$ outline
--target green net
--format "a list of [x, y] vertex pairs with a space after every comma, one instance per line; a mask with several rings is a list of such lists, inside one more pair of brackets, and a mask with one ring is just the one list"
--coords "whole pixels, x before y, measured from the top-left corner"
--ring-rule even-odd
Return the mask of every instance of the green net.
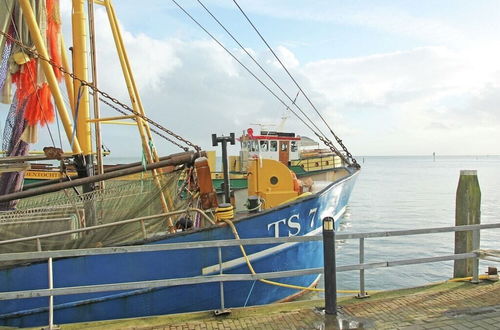
[[[68, 189], [21, 200], [16, 210], [0, 213], [0, 253], [69, 249], [122, 245], [131, 243], [168, 233], [168, 217], [164, 216], [82, 232], [74, 232], [46, 238], [31, 239], [27, 241], [5, 243], [10, 240], [75, 230], [91, 226], [100, 226], [153, 215], [165, 213], [162, 203], [162, 198], [168, 207], [168, 211], [181, 210], [198, 206], [199, 201], [190, 194], [186, 194], [182, 179], [186, 175], [181, 171], [159, 174], [156, 181], [151, 175], [144, 175], [123, 180], [109, 180], [105, 182], [105, 189], [83, 194], [80, 189]], [[185, 213], [169, 217], [174, 224], [181, 217], [195, 217], [195, 215]], [[199, 219], [192, 219], [196, 224]]]

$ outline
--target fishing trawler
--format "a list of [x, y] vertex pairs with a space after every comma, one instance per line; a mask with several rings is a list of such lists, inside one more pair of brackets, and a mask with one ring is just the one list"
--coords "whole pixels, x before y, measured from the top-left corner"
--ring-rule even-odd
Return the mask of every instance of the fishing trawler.
[[[297, 137], [270, 132], [255, 135], [248, 131], [241, 141], [247, 152], [240, 162], [247, 175], [247, 188], [231, 191], [228, 159], [224, 145], [235, 143], [235, 136], [212, 136], [213, 145], [223, 144], [224, 194], [216, 194], [206, 154], [200, 147], [150, 119], [146, 116], [130, 66], [114, 9], [109, 0], [95, 2], [106, 10], [130, 99], [130, 106], [113, 98], [98, 88], [95, 61], [93, 18], [94, 2], [89, 0], [87, 15], [83, 0], [72, 1], [72, 54], [70, 63], [60, 26], [58, 0], [7, 0], [0, 3], [0, 48], [2, 56], [0, 71], [0, 88], [9, 89], [12, 81], [16, 88], [7, 120], [8, 138], [4, 143], [7, 156], [0, 159], [2, 174], [0, 182], [0, 258], [4, 257], [0, 267], [0, 326], [25, 327], [157, 315], [219, 308], [218, 283], [195, 283], [186, 285], [100, 292], [83, 292], [42, 298], [33, 292], [50, 287], [59, 288], [205, 276], [223, 272], [227, 274], [245, 274], [321, 267], [323, 262], [321, 243], [317, 241], [247, 246], [244, 258], [239, 247], [227, 247], [222, 255], [215, 249], [170, 250], [129, 254], [95, 255], [86, 251], [106, 247], [199, 242], [226, 239], [320, 235], [322, 219], [333, 216], [337, 224], [345, 210], [359, 170], [357, 163], [340, 141], [341, 153], [321, 132], [313, 131], [343, 163], [331, 158], [327, 177], [300, 180], [287, 165], [307, 171], [307, 167], [293, 161]], [[55, 146], [47, 147], [44, 159], [59, 160], [62, 170], [73, 165], [79, 177], [22, 191], [23, 175], [33, 158], [27, 154], [29, 147], [36, 139], [37, 129], [54, 119], [52, 100], [71, 148], [69, 155]], [[226, 307], [248, 306], [286, 300], [315, 285], [320, 277], [315, 274], [281, 278], [277, 281], [236, 281], [226, 283], [223, 288]], [[90, 133], [92, 124], [99, 135], [101, 121], [133, 119], [141, 139], [145, 162], [126, 164], [103, 170], [100, 136], [93, 147]], [[160, 157], [151, 137], [155, 131], [183, 149], [181, 153]], [[37, 258], [36, 251], [60, 251], [69, 249], [83, 251], [79, 257], [64, 257], [47, 260]], [[99, 109], [100, 102], [111, 104], [122, 115], [113, 117], [101, 117]], [[33, 252], [33, 259], [19, 262], [14, 258]], [[87, 44], [90, 44], [90, 77], [87, 67]], [[138, 173], [141, 177], [135, 180], [118, 180]], [[58, 84], [63, 80], [66, 90], [65, 95]], [[93, 102], [93, 116], [88, 104]]]
[[[345, 166], [343, 160], [329, 149], [321, 148], [318, 142], [308, 137], [300, 136], [293, 132], [261, 130], [260, 135], [254, 135], [254, 128], [248, 128], [239, 139], [240, 145], [240, 151], [238, 156], [229, 156], [230, 176], [232, 189], [242, 189], [247, 187], [247, 178], [246, 165], [249, 158], [264, 158], [278, 160], [290, 168], [298, 178], [322, 180], [329, 180], [328, 173], [334, 172], [336, 168], [341, 168]], [[48, 180], [66, 180], [66, 175], [76, 178], [78, 174], [73, 167], [63, 171], [60, 166], [42, 163], [31, 164], [31, 168], [25, 171], [24, 178], [24, 189], [41, 185]], [[216, 189], [222, 191], [223, 173], [217, 170], [216, 150], [207, 151], [207, 156], [210, 166], [212, 179]], [[104, 169], [110, 168], [114, 165], [104, 165]], [[104, 155], [111, 153], [108, 149]], [[132, 176], [128, 179], [138, 178]]]

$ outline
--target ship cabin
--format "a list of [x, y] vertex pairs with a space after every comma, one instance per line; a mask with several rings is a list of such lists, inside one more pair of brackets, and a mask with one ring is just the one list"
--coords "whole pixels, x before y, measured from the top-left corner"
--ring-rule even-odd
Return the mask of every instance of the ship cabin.
[[286, 165], [289, 165], [290, 161], [299, 159], [300, 157], [299, 148], [300, 150], [301, 137], [293, 133], [270, 131], [261, 131], [259, 135], [254, 135], [253, 129], [249, 128], [242, 136], [240, 139], [241, 145], [241, 151], [248, 154], [248, 158], [261, 158], [277, 160]]

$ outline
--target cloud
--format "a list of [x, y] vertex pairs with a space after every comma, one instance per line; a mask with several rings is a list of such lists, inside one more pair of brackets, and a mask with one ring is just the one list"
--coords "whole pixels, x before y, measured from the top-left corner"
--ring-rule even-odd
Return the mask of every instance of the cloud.
[[[500, 138], [500, 134], [495, 132], [493, 128], [500, 128], [498, 105], [500, 100], [500, 91], [496, 71], [500, 65], [492, 62], [484, 63], [485, 59], [478, 57], [470, 58], [468, 53], [453, 51], [445, 47], [421, 47], [410, 50], [345, 59], [329, 59], [306, 64], [302, 69], [315, 90], [331, 105], [335, 105], [335, 112], [341, 121], [339, 126], [356, 127], [343, 136], [345, 141], [350, 141], [353, 149], [356, 153], [380, 154], [381, 150], [386, 150], [390, 154], [410, 154], [438, 148], [440, 153], [462, 154], [466, 150], [488, 153], [493, 144], [488, 142]], [[456, 143], [450, 143], [449, 136], [455, 136]], [[481, 68], [489, 66], [489, 75]], [[377, 146], [373, 144], [375, 135], [378, 140]], [[332, 116], [327, 112], [330, 121], [335, 122]]]
[[[357, 26], [401, 36], [409, 37], [428, 42], [442, 44], [448, 44], [452, 43], [458, 45], [468, 40], [462, 29], [451, 24], [446, 23], [443, 19], [439, 20], [424, 12], [419, 15], [409, 12], [405, 7], [393, 2], [381, 1], [372, 1], [368, 3], [337, 1], [316, 1], [312, 2], [294, 1], [265, 1], [254, 0], [241, 2], [242, 7], [248, 12], [260, 15], [282, 19], [288, 19], [305, 22], [333, 23], [351, 27]], [[224, 6], [223, 2], [215, 1], [219, 6]]]
[[[500, 67], [496, 60], [500, 51], [494, 47], [462, 50], [444, 45], [420, 47], [355, 57], [333, 58], [306, 62], [300, 61], [294, 52], [281, 44], [275, 50], [317, 107], [354, 154], [423, 154], [435, 151], [440, 154], [491, 153], [497, 150], [496, 141], [500, 138], [499, 121], [500, 82], [497, 77]], [[253, 123], [278, 123], [287, 110], [218, 46], [207, 39], [158, 38], [142, 33], [133, 33], [125, 22], [122, 26], [124, 40], [147, 114], [150, 118], [204, 148], [211, 148], [210, 134], [239, 133]], [[97, 9], [99, 87], [126, 104], [130, 104], [110, 30], [103, 11]], [[104, 143], [113, 150], [113, 155], [124, 155], [140, 158], [141, 150], [136, 127], [104, 126]], [[248, 48], [287, 91], [293, 99], [298, 90], [268, 52]], [[303, 135], [312, 136], [305, 126], [291, 115], [286, 127]], [[314, 114], [303, 95], [299, 95], [297, 103], [319, 127], [322, 121]], [[179, 151], [176, 147], [155, 138], [161, 154]], [[256, 69], [240, 50], [234, 49], [236, 55], [253, 69]], [[288, 100], [259, 72], [260, 77], [283, 99]], [[102, 116], [115, 116], [115, 112], [103, 104]], [[399, 18], [392, 28], [398, 30]], [[45, 139], [42, 146], [50, 144]], [[261, 2], [254, 6], [266, 6]]]

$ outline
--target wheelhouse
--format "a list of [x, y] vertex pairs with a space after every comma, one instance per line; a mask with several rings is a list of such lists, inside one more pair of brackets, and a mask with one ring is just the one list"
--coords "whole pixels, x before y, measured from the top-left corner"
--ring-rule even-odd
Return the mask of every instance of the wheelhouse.
[[293, 133], [270, 131], [261, 131], [259, 135], [254, 135], [253, 129], [249, 128], [240, 138], [241, 147], [241, 151], [248, 154], [248, 158], [255, 158], [259, 157], [267, 159], [271, 159], [279, 161], [288, 166], [291, 160], [295, 160], [300, 158], [299, 149], [300, 149], [301, 137]]

